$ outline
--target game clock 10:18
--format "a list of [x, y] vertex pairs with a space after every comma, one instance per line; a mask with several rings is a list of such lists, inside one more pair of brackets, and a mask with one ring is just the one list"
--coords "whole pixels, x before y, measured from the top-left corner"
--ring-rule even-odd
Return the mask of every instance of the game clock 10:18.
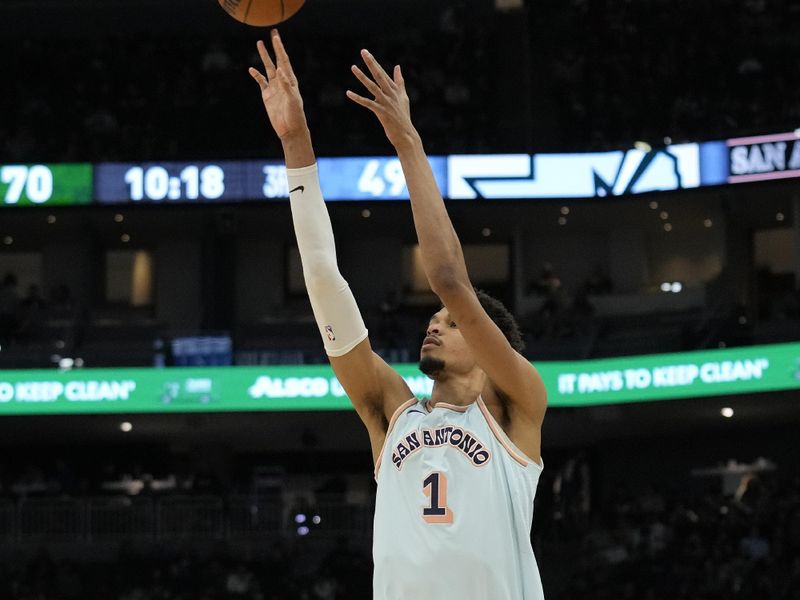
[[129, 203], [200, 203], [254, 200], [287, 197], [289, 192], [285, 189], [285, 171], [281, 162], [274, 161], [218, 161], [210, 162], [114, 163], [101, 163], [95, 166], [95, 182], [94, 191], [95, 201], [102, 204]]
[[92, 199], [92, 165], [87, 163], [63, 164], [14, 164], [0, 165], [0, 206], [11, 206], [72, 205], [89, 204]]

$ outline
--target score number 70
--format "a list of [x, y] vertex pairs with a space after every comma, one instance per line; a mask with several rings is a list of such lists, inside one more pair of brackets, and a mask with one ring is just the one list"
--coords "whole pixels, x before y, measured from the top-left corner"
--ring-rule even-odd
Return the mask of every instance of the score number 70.
[[24, 165], [3, 165], [0, 169], [0, 182], [8, 185], [3, 200], [4, 204], [17, 204], [24, 194], [29, 201], [36, 204], [44, 203], [52, 197], [53, 189], [53, 176], [51, 170], [43, 165], [34, 165], [29, 167]]

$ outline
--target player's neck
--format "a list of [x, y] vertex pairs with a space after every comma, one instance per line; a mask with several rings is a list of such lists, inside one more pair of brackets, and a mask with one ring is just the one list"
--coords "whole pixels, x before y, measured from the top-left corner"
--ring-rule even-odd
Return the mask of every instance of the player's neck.
[[432, 407], [441, 402], [459, 406], [466, 406], [475, 402], [483, 389], [486, 381], [486, 377], [484, 373], [479, 371], [474, 371], [470, 373], [462, 375], [449, 375], [435, 380], [429, 404]]

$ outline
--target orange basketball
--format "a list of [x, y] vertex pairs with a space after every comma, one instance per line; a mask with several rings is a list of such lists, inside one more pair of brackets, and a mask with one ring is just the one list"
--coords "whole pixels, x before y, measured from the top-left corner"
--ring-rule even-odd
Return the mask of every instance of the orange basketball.
[[237, 20], [248, 25], [257, 26], [268, 26], [275, 25], [286, 20], [295, 14], [302, 6], [305, 0], [218, 0], [221, 7], [230, 15]]

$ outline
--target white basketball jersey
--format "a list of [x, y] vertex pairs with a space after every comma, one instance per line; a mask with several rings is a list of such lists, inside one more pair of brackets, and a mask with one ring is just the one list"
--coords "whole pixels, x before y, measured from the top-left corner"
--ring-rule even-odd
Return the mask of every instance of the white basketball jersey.
[[390, 422], [385, 443], [376, 465], [377, 495], [374, 523], [374, 600], [543, 600], [543, 589], [530, 541], [534, 497], [542, 467], [527, 457], [513, 445], [480, 399], [465, 407], [439, 403], [430, 410], [427, 401], [410, 400], [399, 408]]

